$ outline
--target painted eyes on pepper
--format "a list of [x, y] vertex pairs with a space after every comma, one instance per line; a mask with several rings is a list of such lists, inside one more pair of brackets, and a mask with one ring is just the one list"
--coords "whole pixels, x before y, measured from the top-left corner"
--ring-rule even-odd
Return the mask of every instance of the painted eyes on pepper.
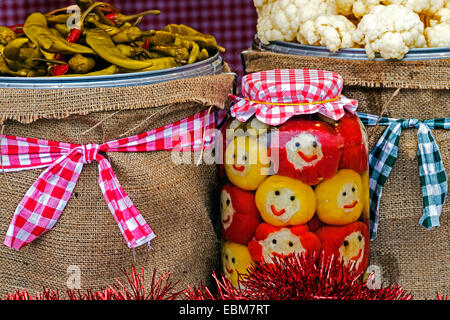
[[[280, 194], [281, 193], [277, 190], [274, 192], [276, 196], [279, 196]], [[291, 196], [290, 199], [292, 201], [296, 200], [295, 199], [295, 196]]]
[[[344, 246], [348, 246], [349, 244], [349, 243], [346, 239], [343, 243]], [[362, 237], [360, 236], [358, 236], [359, 243], [360, 242], [362, 241]]]
[[[316, 141], [315, 140], [312, 144], [313, 147], [316, 148], [318, 146]], [[295, 145], [295, 147], [299, 148], [301, 145], [299, 142], [296, 142]]]
[[[356, 191], [355, 187], [352, 187], [352, 192], [354, 193]], [[342, 195], [345, 196], [347, 195], [347, 192], [343, 192]]]
[[[226, 206], [229, 206], [230, 204], [231, 203], [229, 199], [227, 199], [226, 202]], [[223, 204], [221, 203], [220, 202], [220, 207], [223, 208]]]
[[[234, 265], [236, 261], [234, 257], [231, 259], [231, 261]], [[227, 254], [225, 256], [226, 261], [227, 260], [229, 259], [229, 258]]]
[[[247, 156], [243, 155], [245, 156], [242, 156], [242, 160], [245, 161], [247, 160]], [[233, 159], [237, 158], [236, 157], [235, 153], [234, 155], [233, 153]]]
[[[288, 245], [291, 247], [293, 247], [294, 244], [290, 241], [289, 241]], [[277, 244], [277, 240], [275, 239], [273, 239], [272, 242], [274, 245]]]

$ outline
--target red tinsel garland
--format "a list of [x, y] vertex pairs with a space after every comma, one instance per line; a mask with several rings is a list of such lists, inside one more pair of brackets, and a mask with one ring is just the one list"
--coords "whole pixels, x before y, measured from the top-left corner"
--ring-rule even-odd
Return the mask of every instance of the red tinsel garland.
[[237, 289], [223, 276], [213, 275], [217, 285], [217, 294], [213, 295], [204, 285], [184, 291], [188, 298], [194, 300], [210, 299], [223, 300], [324, 300], [409, 300], [414, 297], [398, 285], [377, 289], [369, 289], [366, 282], [361, 279], [362, 275], [357, 273], [356, 269], [346, 267], [331, 257], [321, 257], [298, 255], [291, 255], [287, 257], [273, 259], [274, 263], [270, 264], [259, 262], [255, 263], [249, 270], [249, 275], [242, 280], [240, 284], [242, 289]]
[[147, 290], [144, 274], [144, 269], [142, 268], [140, 277], [136, 272], [135, 268], [133, 267], [130, 275], [125, 270], [124, 273], [128, 282], [126, 286], [119, 280], [115, 278], [115, 283], [104, 290], [96, 291], [89, 289], [84, 292], [77, 290], [66, 290], [66, 297], [61, 298], [58, 290], [54, 290], [44, 289], [43, 292], [34, 296], [27, 292], [23, 291], [17, 291], [8, 295], [4, 300], [175, 300], [183, 291], [178, 292], [173, 289], [177, 285], [170, 280], [170, 273], [166, 273], [156, 279], [156, 270], [154, 270], [150, 286]]
[[[176, 283], [171, 282], [169, 273], [165, 273], [157, 279], [156, 270], [154, 270], [149, 288], [147, 288], [143, 267], [140, 276], [133, 266], [131, 275], [124, 271], [127, 280], [125, 284], [116, 279], [114, 284], [103, 290], [98, 291], [88, 290], [84, 292], [77, 290], [67, 290], [65, 297], [61, 297], [59, 290], [53, 290], [46, 289], [42, 292], [34, 295], [24, 291], [17, 291], [8, 295], [5, 300], [172, 300], [176, 299], [199, 300], [410, 300], [414, 297], [398, 285], [377, 289], [370, 289], [367, 285], [368, 280], [363, 281], [362, 276], [352, 268], [345, 267], [333, 258], [298, 255], [293, 255], [282, 258], [274, 258], [273, 265], [258, 261], [249, 270], [249, 274], [241, 282], [241, 289], [235, 288], [228, 279], [213, 272], [216, 286], [214, 295], [209, 288], [203, 285], [175, 292]], [[438, 291], [436, 300], [447, 300], [448, 296], [442, 296]]]

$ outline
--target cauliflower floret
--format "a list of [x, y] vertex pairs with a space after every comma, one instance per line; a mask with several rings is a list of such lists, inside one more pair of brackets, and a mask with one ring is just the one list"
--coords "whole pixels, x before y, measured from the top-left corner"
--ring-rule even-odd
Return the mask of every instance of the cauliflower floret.
[[450, 47], [450, 22], [445, 22], [436, 25], [433, 27], [429, 27], [425, 29], [425, 36], [427, 41], [428, 47]]
[[315, 20], [310, 20], [301, 25], [296, 39], [302, 44], [326, 46], [330, 51], [335, 52], [342, 48], [349, 48], [354, 46], [354, 43], [352, 39], [352, 35], [356, 28], [354, 24], [344, 16], [340, 15], [326, 15], [317, 17]]
[[427, 41], [428, 47], [450, 47], [450, 9], [448, 4], [446, 2], [446, 6], [438, 10], [433, 16], [430, 21], [430, 27], [425, 29], [425, 37]]
[[335, 0], [254, 0], [254, 4], [257, 10], [258, 15], [257, 28], [257, 34], [262, 43], [266, 44], [271, 41], [277, 40], [290, 41], [294, 40], [298, 31], [299, 26], [306, 21], [313, 19], [322, 14], [336, 14]]
[[434, 14], [438, 10], [443, 7], [444, 7], [446, 0], [383, 0], [382, 2], [387, 5], [392, 4], [397, 4], [402, 5], [413, 10], [414, 12], [418, 13], [422, 13], [430, 15]]
[[430, 21], [430, 26], [433, 27], [434, 27], [439, 24], [444, 23], [450, 23], [450, 8], [448, 8], [444, 7], [444, 8], [439, 9], [432, 17]]
[[356, 30], [353, 34], [353, 41], [364, 46], [369, 59], [375, 59], [375, 52], [379, 52], [382, 57], [386, 59], [402, 59], [409, 49], [415, 47], [425, 47], [426, 43], [424, 35], [424, 26], [418, 15], [410, 9], [399, 5], [394, 4], [386, 6], [380, 5], [373, 7], [369, 13], [363, 17]]
[[356, 18], [360, 18], [368, 13], [371, 8], [379, 4], [380, 4], [381, 0], [336, 0], [336, 4], [338, 13], [347, 16], [353, 14]]

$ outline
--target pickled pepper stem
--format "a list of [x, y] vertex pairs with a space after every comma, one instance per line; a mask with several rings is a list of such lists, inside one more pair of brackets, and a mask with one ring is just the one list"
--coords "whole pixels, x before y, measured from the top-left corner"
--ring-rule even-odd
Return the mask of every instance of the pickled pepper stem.
[[55, 15], [55, 14], [63, 12], [67, 12], [68, 8], [71, 7], [72, 7], [72, 5], [52, 10], [44, 14], [47, 16]]
[[107, 6], [108, 4], [104, 2], [95, 2], [85, 10], [81, 16], [79, 23], [75, 28], [81, 30], [82, 30], [84, 23], [85, 20], [88, 15], [89, 14], [98, 7], [101, 6]]
[[76, 26], [72, 29], [70, 31], [67, 37], [66, 36], [66, 40], [72, 43], [78, 42], [82, 35], [82, 31], [86, 17], [91, 13], [91, 11], [100, 6], [106, 6], [107, 4], [108, 3], [100, 2], [94, 2], [89, 8], [84, 11], [77, 26]]
[[62, 65], [66, 65], [67, 63], [67, 62], [59, 60], [49, 59], [37, 58], [33, 58], [32, 61], [46, 62], [48, 63]]
[[[109, 3], [105, 3], [108, 5], [100, 9], [103, 12], [112, 13], [116, 13], [120, 12], [118, 8], [113, 5]], [[67, 13], [67, 10], [73, 6], [74, 5], [72, 5], [61, 8], [55, 9], [46, 13], [46, 14], [44, 15], [49, 16], [64, 12]]]
[[[100, 9], [100, 8], [96, 7], [94, 10], [94, 13], [99, 17], [99, 21], [104, 24], [111, 25], [109, 26], [114, 26], [114, 23], [108, 19], [107, 19], [103, 13]], [[76, 3], [81, 9], [86, 10], [92, 5], [95, 3], [91, 0], [75, 0]]]
[[116, 24], [121, 24], [143, 17], [147, 15], [158, 15], [160, 14], [160, 10], [149, 10], [133, 15], [126, 15], [119, 13], [113, 13], [106, 15], [106, 18]]

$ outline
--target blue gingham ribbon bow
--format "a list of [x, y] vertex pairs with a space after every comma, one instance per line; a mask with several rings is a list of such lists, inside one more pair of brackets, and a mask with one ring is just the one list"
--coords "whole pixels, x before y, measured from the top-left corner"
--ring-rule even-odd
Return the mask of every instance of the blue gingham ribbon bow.
[[417, 138], [418, 142], [417, 154], [424, 211], [419, 223], [428, 229], [440, 226], [439, 220], [448, 189], [447, 181], [447, 177], [439, 148], [430, 129], [450, 129], [450, 118], [439, 118], [430, 120], [420, 121], [417, 119], [395, 119], [384, 117], [379, 118], [378, 116], [361, 113], [357, 113], [364, 125], [371, 126], [377, 125], [388, 126], [384, 132], [369, 156], [370, 180], [370, 221], [371, 241], [376, 238], [379, 221], [379, 204], [381, 197], [383, 187], [393, 167], [398, 156], [398, 146], [402, 129], [411, 128], [418, 128]]

